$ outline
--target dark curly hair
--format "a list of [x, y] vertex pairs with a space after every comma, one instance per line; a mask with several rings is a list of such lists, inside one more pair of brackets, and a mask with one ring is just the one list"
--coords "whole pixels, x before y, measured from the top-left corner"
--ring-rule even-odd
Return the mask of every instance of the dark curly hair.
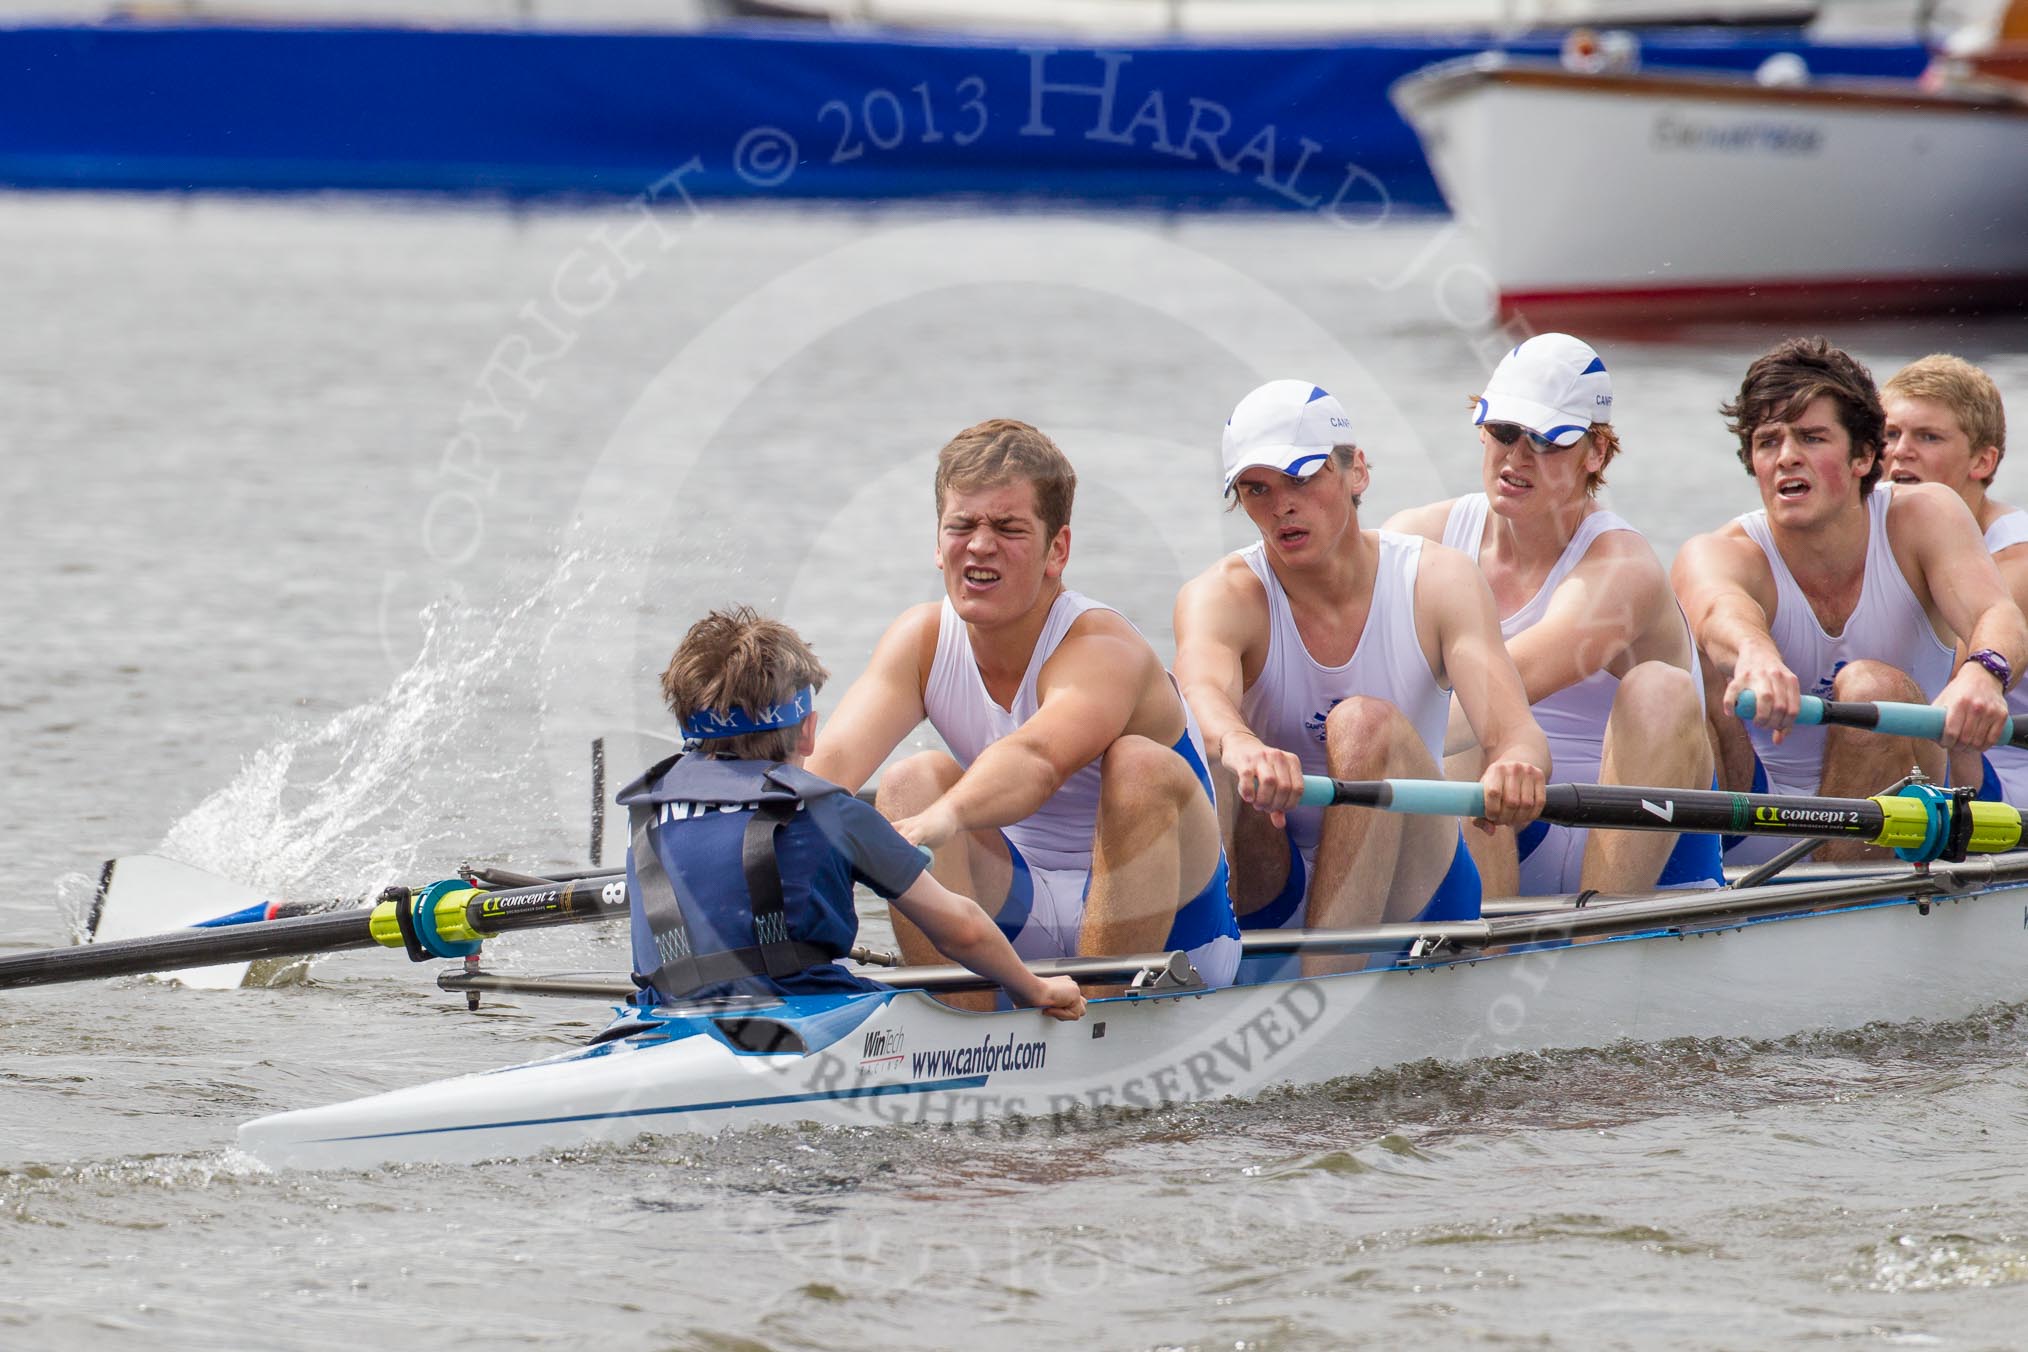
[[1743, 466], [1752, 474], [1752, 437], [1758, 428], [1770, 422], [1793, 422], [1818, 397], [1831, 397], [1850, 440], [1852, 460], [1871, 455], [1871, 465], [1861, 482], [1862, 497], [1871, 492], [1883, 472], [1885, 414], [1869, 369], [1822, 337], [1788, 339], [1753, 361], [1744, 378], [1737, 399], [1719, 409], [1739, 441], [1738, 457]]

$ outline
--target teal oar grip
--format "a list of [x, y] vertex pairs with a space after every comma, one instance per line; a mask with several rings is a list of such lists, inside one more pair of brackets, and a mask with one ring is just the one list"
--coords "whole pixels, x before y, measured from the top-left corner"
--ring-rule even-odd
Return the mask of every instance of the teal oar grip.
[[[1934, 740], [1943, 738], [1946, 718], [1945, 710], [1935, 706], [1900, 702], [1882, 701], [1872, 705], [1879, 712], [1875, 728], [1882, 733]], [[1998, 745], [2015, 744], [2016, 730], [2015, 720], [2009, 717], [2003, 726]]]
[[[1874, 730], [1886, 734], [1934, 740], [1943, 737], [1945, 722], [1945, 711], [1934, 706], [1892, 702], [1880, 702], [1875, 705], [1879, 715]], [[2003, 733], [2002, 741], [2009, 734]]]
[[1423, 815], [1445, 815], [1461, 817], [1478, 817], [1484, 812], [1484, 791], [1477, 782], [1390, 779], [1386, 781], [1392, 791], [1392, 800], [1387, 809], [1394, 812]]
[[[1861, 702], [1825, 701], [1812, 695], [1800, 698], [1797, 724], [1821, 724], [1859, 727], [1883, 734], [1926, 740], [1942, 740], [1945, 726], [1946, 712], [1936, 706], [1893, 701]], [[1756, 707], [1754, 692], [1746, 691], [1737, 696], [1735, 711], [1741, 719], [1751, 720]], [[1998, 740], [2000, 745], [2017, 745], [2015, 721], [2009, 718]]]
[[1348, 781], [1341, 795], [1337, 781], [1321, 776], [1305, 776], [1301, 802], [1305, 806], [1355, 805], [1408, 814], [1475, 817], [1483, 814], [1483, 791], [1477, 783], [1430, 780], [1392, 779], [1377, 781]]
[[[1825, 721], [1825, 704], [1819, 697], [1802, 695], [1796, 720], [1797, 724], [1814, 725]], [[1738, 696], [1735, 703], [1735, 713], [1741, 720], [1752, 721], [1757, 707], [1756, 694], [1748, 689]]]

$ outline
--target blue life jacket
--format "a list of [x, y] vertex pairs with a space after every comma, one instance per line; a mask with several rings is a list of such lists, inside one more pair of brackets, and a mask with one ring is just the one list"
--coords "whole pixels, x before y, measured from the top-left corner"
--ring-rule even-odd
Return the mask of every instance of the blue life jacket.
[[920, 856], [874, 811], [831, 783], [801, 769], [777, 762], [720, 759], [691, 752], [662, 761], [620, 792], [617, 802], [629, 808], [632, 827], [628, 864], [637, 1002], [645, 1005], [724, 994], [838, 993], [882, 989], [835, 964], [856, 941], [855, 880], [891, 898], [912, 883], [923, 867]]

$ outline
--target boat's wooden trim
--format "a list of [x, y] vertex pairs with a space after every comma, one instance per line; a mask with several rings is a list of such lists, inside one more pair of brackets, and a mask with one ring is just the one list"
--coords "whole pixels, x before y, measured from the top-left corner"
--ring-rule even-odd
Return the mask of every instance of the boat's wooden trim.
[[[1457, 82], [1447, 93], [1454, 95], [1471, 83], [1654, 100], [1664, 98], [1701, 103], [1764, 105], [1791, 111], [1847, 112], [1881, 110], [1908, 111], [1947, 116], [2028, 117], [2028, 99], [1998, 88], [1930, 92], [1907, 82], [1841, 80], [1795, 86], [1761, 85], [1749, 78], [1645, 72], [1582, 73], [1544, 64], [1502, 62], [1483, 64], [1430, 77], [1434, 81]], [[1425, 92], [1438, 95], [1439, 86]]]

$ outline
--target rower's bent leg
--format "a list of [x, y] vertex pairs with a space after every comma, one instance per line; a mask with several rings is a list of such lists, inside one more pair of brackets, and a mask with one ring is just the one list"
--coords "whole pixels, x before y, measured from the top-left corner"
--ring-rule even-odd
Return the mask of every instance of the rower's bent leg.
[[[1306, 923], [1311, 928], [1360, 927], [1412, 919], [1422, 911], [1451, 866], [1458, 842], [1458, 822], [1448, 817], [1393, 814], [1364, 808], [1335, 807], [1325, 813], [1316, 858], [1316, 874], [1310, 890]], [[1395, 707], [1379, 699], [1353, 696], [1335, 706], [1326, 719], [1326, 744], [1331, 776], [1345, 779], [1436, 778], [1438, 769], [1416, 730]], [[1364, 958], [1305, 957], [1306, 976], [1362, 967]]]
[[1714, 759], [1719, 787], [1727, 792], [1744, 793], [1753, 791], [1755, 754], [1745, 721], [1723, 707], [1723, 696], [1727, 681], [1715, 671], [1713, 664], [1699, 653], [1704, 686], [1704, 724], [1708, 742]]
[[[1704, 715], [1703, 694], [1689, 672], [1661, 661], [1636, 664], [1620, 681], [1607, 723], [1599, 782], [1618, 785], [1647, 784], [1702, 791], [1711, 787], [1714, 757]], [[1580, 886], [1609, 894], [1654, 889], [1680, 837], [1668, 832], [1592, 830], [1588, 832]]]
[[[996, 920], [1008, 897], [1013, 871], [1005, 842], [998, 832], [974, 832], [959, 836], [935, 852], [930, 871], [946, 888], [977, 901]], [[926, 809], [953, 786], [964, 772], [954, 759], [944, 752], [925, 752], [896, 763], [882, 774], [874, 805], [890, 821], [912, 816]], [[946, 960], [919, 928], [890, 905], [889, 918], [904, 960], [912, 965], [937, 964]], [[997, 998], [988, 991], [939, 996], [953, 1007], [983, 1011], [994, 1009]]]
[[[1482, 898], [1503, 898], [1518, 895], [1520, 859], [1518, 836], [1512, 828], [1499, 827], [1492, 831], [1466, 830], [1462, 836], [1481, 878]], [[1474, 748], [1445, 757], [1444, 778], [1457, 782], [1476, 782], [1482, 777], [1484, 759], [1482, 749]]]
[[1211, 883], [1220, 857], [1216, 816], [1211, 802], [1190, 766], [1173, 749], [1141, 736], [1126, 736], [1113, 743], [1102, 758], [1100, 795], [1091, 874], [1079, 944], [1080, 953], [1091, 956], [1160, 951], [1166, 947], [1179, 909]]
[[1223, 835], [1230, 871], [1228, 892], [1237, 916], [1244, 926], [1247, 917], [1277, 902], [1290, 882], [1292, 848], [1287, 830], [1275, 826], [1271, 815], [1237, 801], [1235, 785], [1229, 773], [1218, 779], [1223, 767], [1213, 767], [1222, 807], [1228, 800], [1237, 803], [1228, 831]]
[[[1941, 746], [1925, 740], [1885, 736], [1862, 729], [1834, 725], [1826, 731], [1820, 793], [1831, 797], [1865, 798], [1879, 793], [1917, 768], [1933, 781], [1942, 783], [1947, 761]], [[1895, 701], [1921, 704], [1929, 701], [1912, 678], [1897, 668], [1874, 660], [1852, 661], [1836, 674], [1831, 698], [1842, 701]], [[1815, 857], [1826, 862], [1889, 858], [1887, 851], [1855, 841], [1832, 840], [1821, 846]]]

